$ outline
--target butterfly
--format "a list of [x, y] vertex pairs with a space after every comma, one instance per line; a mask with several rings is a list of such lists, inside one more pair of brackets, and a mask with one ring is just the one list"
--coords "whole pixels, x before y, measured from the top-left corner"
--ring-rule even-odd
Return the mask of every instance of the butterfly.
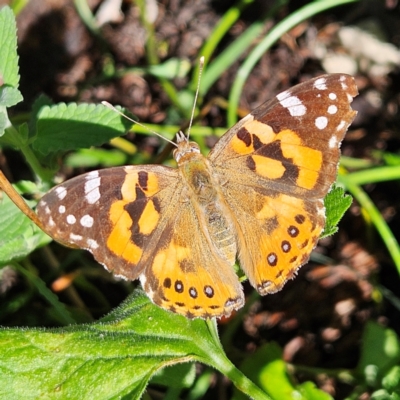
[[37, 207], [37, 214], [50, 236], [61, 243], [89, 250], [96, 260], [117, 276], [129, 280], [139, 279], [145, 292], [153, 302], [163, 308], [190, 318], [206, 318], [227, 316], [244, 305], [243, 289], [233, 268], [237, 259], [253, 287], [262, 295], [278, 292], [289, 279], [294, 278], [298, 269], [306, 263], [324, 228], [325, 220], [324, 198], [336, 178], [342, 140], [356, 113], [349, 105], [358, 93], [353, 77], [343, 74], [328, 74], [309, 80], [281, 93], [246, 116], [224, 134], [206, 157], [202, 155], [197, 144], [188, 140], [181, 132], [176, 135], [177, 146], [173, 154], [179, 168], [156, 165], [134, 165], [89, 172], [58, 185], [42, 197]]

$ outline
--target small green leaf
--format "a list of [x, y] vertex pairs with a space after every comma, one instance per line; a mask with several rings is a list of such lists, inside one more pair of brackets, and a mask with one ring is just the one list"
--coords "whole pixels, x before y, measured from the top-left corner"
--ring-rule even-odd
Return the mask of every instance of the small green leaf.
[[99, 148], [93, 148], [91, 149], [80, 149], [73, 153], [68, 155], [65, 159], [65, 165], [72, 167], [106, 167], [110, 167], [122, 165], [127, 162], [127, 155], [119, 150], [107, 150]]
[[0, 9], [0, 47], [1, 51], [0, 64], [0, 78], [3, 82], [3, 84], [8, 85], [17, 89], [19, 82], [19, 73], [17, 49], [17, 45], [16, 24], [14, 14], [8, 6], [6, 6]]
[[398, 391], [400, 394], [400, 366], [396, 365], [396, 366], [392, 367], [388, 372], [383, 378], [382, 380], [382, 384], [384, 388], [390, 391]]
[[304, 399], [311, 400], [332, 400], [332, 397], [327, 393], [317, 388], [313, 382], [307, 381], [297, 386]]
[[3, 111], [1, 106], [0, 108], [0, 136], [1, 138], [4, 134], [5, 129], [7, 125], [8, 119], [8, 117], [4, 108]]
[[147, 72], [151, 74], [160, 78], [170, 79], [181, 78], [186, 77], [191, 68], [191, 63], [187, 59], [171, 58], [161, 64], [155, 65], [151, 65], [147, 68]]
[[360, 360], [357, 368], [360, 374], [365, 376], [366, 381], [370, 384], [375, 384], [378, 377], [384, 375], [393, 366], [400, 362], [400, 343], [399, 339], [394, 331], [388, 328], [386, 328], [374, 322], [370, 321], [366, 325], [361, 343], [362, 343], [362, 348]]
[[74, 104], [76, 103], [67, 104], [61, 103], [53, 106], [45, 106], [41, 108], [38, 114], [36, 139], [33, 143], [33, 147], [42, 154], [46, 155], [53, 152], [65, 151], [80, 148], [86, 148], [103, 144], [115, 137], [123, 135], [132, 124], [115, 112], [102, 105], [86, 104]]
[[343, 189], [340, 187], [333, 186], [331, 191], [327, 195], [324, 200], [324, 204], [326, 208], [326, 218], [325, 229], [320, 238], [326, 237], [332, 235], [338, 231], [338, 227], [337, 226], [344, 214], [351, 205], [352, 203], [352, 198], [350, 195], [346, 195]]
[[15, 105], [22, 101], [23, 99], [21, 92], [16, 88], [6, 85], [2, 85], [4, 86], [0, 86], [0, 106], [10, 107]]
[[[297, 398], [301, 399], [300, 395], [290, 381], [286, 371], [286, 364], [282, 358], [282, 350], [276, 343], [272, 342], [261, 347], [253, 354], [251, 358], [247, 358], [244, 362], [241, 369], [249, 378], [263, 389], [274, 399], [290, 399]], [[247, 398], [241, 393], [237, 392], [234, 398], [236, 400], [243, 400]]]
[[[286, 369], [287, 365], [282, 358], [282, 351], [278, 344], [271, 342], [261, 347], [250, 357], [245, 360], [241, 368], [247, 376], [274, 399], [285, 400], [290, 400], [294, 399], [303, 400], [330, 400], [332, 397], [319, 389], [311, 382], [306, 382], [300, 385], [294, 385], [291, 381]], [[235, 392], [234, 400], [244, 400], [247, 398], [241, 393]]]
[[[5, 265], [13, 260], [20, 259], [31, 253], [33, 250], [50, 242], [52, 240], [30, 221], [30, 219], [23, 214], [4, 193], [3, 198], [0, 202], [0, 265]], [[27, 202], [32, 206], [36, 202]]]
[[83, 399], [140, 398], [150, 378], [163, 367], [193, 361], [205, 362], [225, 372], [234, 367], [226, 358], [220, 345], [214, 341], [206, 322], [198, 319], [193, 320], [165, 311], [151, 303], [143, 291], [137, 289], [122, 305], [100, 321], [92, 324], [74, 325], [61, 329], [0, 329], [0, 398], [15, 399], [51, 398], [56, 399]]

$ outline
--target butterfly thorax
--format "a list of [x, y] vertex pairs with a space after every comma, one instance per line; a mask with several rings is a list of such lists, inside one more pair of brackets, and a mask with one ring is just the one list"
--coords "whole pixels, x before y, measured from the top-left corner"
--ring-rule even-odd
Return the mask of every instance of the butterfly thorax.
[[234, 224], [230, 217], [231, 213], [226, 204], [220, 188], [220, 183], [212, 172], [213, 170], [209, 160], [201, 154], [197, 143], [187, 141], [179, 143], [174, 155], [177, 161], [182, 179], [186, 184], [183, 201], [190, 201], [196, 213], [199, 222], [199, 226], [203, 227], [203, 231], [211, 246], [215, 247], [219, 254], [224, 258], [232, 265], [234, 264], [237, 251]]

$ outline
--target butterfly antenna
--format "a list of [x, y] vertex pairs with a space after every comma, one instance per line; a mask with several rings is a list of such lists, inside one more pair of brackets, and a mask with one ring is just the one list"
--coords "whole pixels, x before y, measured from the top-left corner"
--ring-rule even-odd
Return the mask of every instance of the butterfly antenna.
[[149, 128], [145, 125], [139, 122], [132, 119], [117, 109], [108, 102], [106, 101], [102, 101], [101, 103], [108, 108], [112, 110], [125, 118], [133, 123], [142, 127], [159, 137], [168, 142], [174, 146], [177, 147], [176, 143], [168, 139], [157, 132]]
[[191, 116], [187, 132], [187, 140], [189, 140], [191, 127], [193, 122], [196, 105], [197, 100], [198, 98], [200, 85], [202, 72], [203, 72], [205, 58], [202, 55], [199, 60], [199, 72], [197, 85], [194, 102]]

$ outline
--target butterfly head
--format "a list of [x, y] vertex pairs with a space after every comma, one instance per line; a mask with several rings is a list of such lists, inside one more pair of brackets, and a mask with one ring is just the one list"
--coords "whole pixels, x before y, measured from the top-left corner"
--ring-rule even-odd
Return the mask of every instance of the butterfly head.
[[173, 155], [175, 160], [179, 164], [185, 161], [189, 157], [190, 157], [194, 154], [200, 154], [200, 149], [198, 144], [194, 142], [189, 141], [187, 137], [185, 136], [183, 132], [178, 132], [176, 137], [177, 141], [177, 148], [173, 151]]

